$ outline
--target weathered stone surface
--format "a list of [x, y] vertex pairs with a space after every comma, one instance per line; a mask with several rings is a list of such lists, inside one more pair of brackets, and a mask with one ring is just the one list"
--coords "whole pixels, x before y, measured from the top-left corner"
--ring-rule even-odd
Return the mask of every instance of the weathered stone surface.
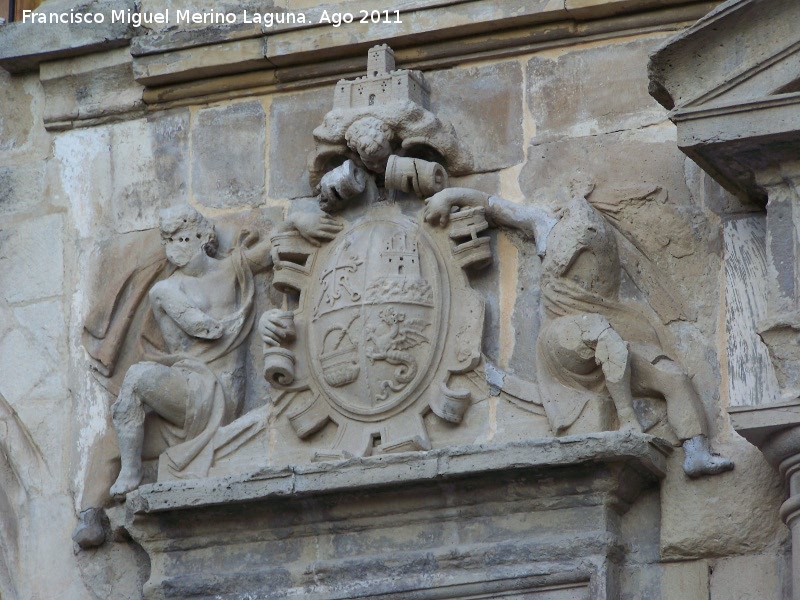
[[115, 231], [119, 233], [148, 229], [158, 226], [158, 209], [186, 203], [189, 196], [189, 111], [184, 108], [155, 114], [147, 118], [120, 124], [110, 129], [111, 135], [111, 202], [110, 209]]
[[[532, 438], [547, 437], [552, 434], [549, 424], [541, 406], [535, 407], [526, 402], [508, 398], [504, 394], [491, 397], [489, 401], [494, 413], [495, 430], [491, 432], [491, 439], [495, 439], [507, 441], [524, 441]], [[531, 388], [536, 384], [531, 383]]]
[[663, 600], [705, 600], [709, 597], [708, 590], [709, 564], [704, 560], [697, 560], [664, 564], [661, 586], [661, 596]]
[[634, 470], [648, 478], [661, 478], [671, 448], [662, 441], [652, 436], [627, 432], [604, 432], [580, 436], [536, 439], [501, 445], [473, 445], [437, 450], [356, 458], [343, 461], [264, 469], [249, 474], [206, 480], [160, 482], [143, 486], [131, 496], [131, 508], [134, 513], [155, 513], [219, 505], [227, 501], [246, 502], [285, 494], [301, 490], [305, 493], [319, 493], [327, 491], [347, 491], [356, 480], [359, 488], [380, 487], [390, 483], [408, 483], [497, 471], [568, 466], [596, 461], [634, 461]]
[[0, 215], [8, 215], [22, 212], [26, 212], [46, 203], [44, 195], [44, 180], [45, 164], [28, 164], [18, 167], [0, 166]]
[[[622, 181], [624, 187], [659, 187], [669, 192], [670, 198], [687, 198], [687, 189], [684, 177], [683, 156], [674, 144], [674, 130], [668, 127], [657, 127], [635, 132], [623, 132], [573, 138], [539, 144], [534, 141], [528, 149], [528, 160], [523, 167], [519, 179], [521, 191], [527, 199], [554, 212], [565, 204], [570, 198], [571, 182], [578, 181], [594, 183], [598, 193], [619, 188]], [[613, 157], [613, 163], [609, 163], [609, 157]], [[623, 157], [633, 157], [629, 161]], [[566, 170], [563, 165], [571, 165]]]
[[[483, 67], [464, 68], [426, 73], [426, 80], [432, 88], [431, 110], [454, 126], [459, 136], [472, 151], [475, 170], [482, 171], [498, 170], [520, 163], [523, 158], [523, 109], [519, 91], [522, 85], [522, 67], [518, 62], [510, 61]], [[459, 103], [452, 103], [451, 98], [460, 98]]]
[[712, 567], [710, 571], [708, 591], [711, 600], [781, 600], [791, 597], [791, 582], [788, 555], [763, 554], [732, 557], [711, 561]]
[[730, 406], [758, 405], [778, 401], [780, 392], [766, 347], [757, 333], [758, 325], [767, 315], [767, 304], [763, 292], [768, 287], [768, 273], [765, 244], [765, 219], [762, 214], [751, 217], [726, 221], [724, 227], [725, 257], [725, 278], [727, 351], [726, 353]]
[[[61, 203], [69, 207], [68, 214], [80, 238], [86, 238], [96, 235], [96, 225], [102, 221], [110, 201], [112, 173], [111, 164], [111, 134], [109, 126], [63, 133], [56, 138], [53, 147], [53, 193], [58, 196]], [[86, 176], [84, 169], [90, 164], [90, 175]]]
[[265, 197], [265, 138], [266, 116], [260, 102], [249, 101], [230, 105], [202, 109], [196, 114], [192, 129], [192, 195], [202, 205], [216, 208], [254, 206], [263, 204]]
[[134, 62], [134, 78], [138, 83], [149, 86], [157, 86], [161, 84], [188, 81], [267, 68], [272, 66], [265, 57], [265, 41], [258, 35], [248, 39], [237, 40], [211, 46], [200, 46], [166, 54], [152, 54], [137, 57]]
[[311, 133], [331, 106], [331, 99], [328, 94], [317, 91], [311, 91], [279, 96], [273, 99], [270, 106], [269, 125], [270, 130], [269, 143], [270, 168], [269, 173], [269, 195], [271, 199], [308, 197], [312, 195], [312, 190], [309, 184], [308, 156], [314, 149], [314, 140]]
[[11, 23], [0, 29], [0, 67], [14, 73], [35, 69], [44, 61], [87, 54], [101, 50], [126, 46], [133, 34], [133, 26], [122, 21], [111, 21], [111, 10], [135, 10], [134, 2], [93, 0], [75, 8], [74, 3], [61, 2], [50, 3], [39, 12], [68, 12], [77, 8], [76, 12], [103, 12], [103, 23], [64, 24], [60, 23]]
[[[705, 18], [666, 42], [652, 57], [648, 68], [651, 94], [664, 106], [673, 110], [671, 118], [677, 125], [679, 146], [724, 187], [756, 206], [763, 206], [767, 200], [763, 184], [755, 181], [760, 171], [796, 160], [796, 140], [800, 131], [800, 122], [797, 118], [797, 70], [790, 49], [800, 38], [791, 24], [798, 19], [798, 5], [785, 0], [772, 1], [767, 11], [751, 0], [727, 3], [708, 14]], [[735, 52], [730, 51], [733, 40], [756, 39], [759, 43], [747, 43]]]
[[23, 403], [34, 389], [46, 381], [47, 377], [52, 373], [52, 364], [44, 350], [34, 346], [20, 331], [14, 330], [0, 341], [0, 350], [6, 358], [2, 365], [2, 384], [0, 384], [0, 392], [11, 402], [15, 405], [19, 405]]
[[20, 328], [26, 331], [34, 345], [44, 352], [48, 357], [54, 369], [61, 369], [61, 362], [66, 357], [67, 345], [67, 333], [65, 325], [65, 319], [61, 304], [60, 300], [46, 301], [14, 308], [13, 313]]
[[[661, 543], [663, 557], [667, 559], [692, 559], [700, 557], [758, 553], [778, 547], [786, 539], [787, 529], [775, 518], [785, 494], [780, 478], [754, 447], [737, 437], [732, 437], [723, 444], [718, 438], [717, 445], [722, 453], [736, 457], [736, 468], [732, 471], [714, 478], [702, 479], [689, 483], [677, 467], [674, 456], [661, 490], [662, 508]], [[698, 511], [697, 506], [713, 506], [713, 510]], [[732, 531], [731, 523], [737, 523]]]
[[5, 270], [3, 277], [2, 294], [8, 303], [27, 302], [61, 294], [64, 280], [63, 275], [64, 267], [63, 256], [64, 220], [61, 214], [53, 214], [24, 221], [12, 228], [5, 228], [0, 233], [0, 263], [14, 266]]
[[[786, 0], [771, 2], [768, 10], [764, 10], [759, 2], [746, 1], [728, 2], [712, 11], [703, 19], [667, 41], [653, 56], [648, 67], [653, 96], [668, 108], [700, 103], [706, 95], [740, 101], [750, 98], [763, 96], [765, 91], [774, 90], [785, 84], [787, 75], [796, 73], [773, 59], [798, 40], [798, 31], [792, 25], [800, 16], [800, 5]], [[742, 40], [744, 35], [747, 41], [732, 52], [734, 40]], [[712, 36], [715, 43], [708, 43]]]
[[[659, 473], [664, 450], [646, 436], [606, 434], [581, 438], [536, 441], [492, 448], [477, 446], [432, 452], [378, 457], [264, 472], [246, 477], [154, 485], [141, 488], [130, 500], [128, 528], [150, 555], [152, 570], [149, 586], [153, 594], [169, 592], [182, 597], [201, 590], [232, 599], [246, 590], [270, 598], [295, 593], [308, 598], [364, 598], [380, 594], [399, 599], [414, 593], [426, 597], [444, 590], [464, 596], [516, 591], [525, 598], [563, 598], [555, 591], [560, 583], [564, 599], [590, 598], [585, 587], [591, 577], [593, 598], [620, 598], [620, 591], [608, 553], [619, 538], [619, 526], [628, 507]], [[167, 540], [174, 535], [181, 537], [181, 553], [172, 552]], [[217, 552], [221, 530], [225, 530], [225, 553]]]
[[19, 154], [27, 148], [31, 136], [37, 125], [36, 111], [42, 107], [37, 104], [36, 84], [33, 77], [12, 76], [5, 72], [0, 72], [0, 104], [5, 107], [14, 107], [14, 110], [3, 110], [0, 114], [0, 150], [10, 155]]
[[132, 80], [132, 61], [128, 48], [119, 48], [108, 52], [43, 63], [40, 67], [40, 80], [47, 98], [44, 117], [45, 126], [51, 129], [69, 128], [81, 120], [104, 119], [124, 113], [142, 111], [142, 86]]
[[527, 63], [526, 78], [528, 106], [536, 125], [536, 140], [551, 140], [563, 137], [578, 137], [642, 127], [658, 123], [665, 119], [665, 111], [648, 95], [646, 69], [648, 55], [658, 42], [658, 37], [621, 43], [590, 47], [586, 49], [568, 51], [552, 59], [547, 55], [534, 57]]
[[480, 173], [459, 177], [450, 177], [450, 185], [453, 187], [462, 187], [480, 190], [489, 194], [499, 194], [501, 185], [499, 173], [494, 172], [488, 173]]

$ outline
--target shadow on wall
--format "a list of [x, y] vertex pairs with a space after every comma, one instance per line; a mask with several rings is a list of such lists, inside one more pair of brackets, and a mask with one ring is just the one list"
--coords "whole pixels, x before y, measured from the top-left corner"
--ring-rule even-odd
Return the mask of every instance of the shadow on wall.
[[0, 598], [17, 598], [17, 585], [15, 578], [20, 572], [19, 566], [23, 551], [19, 535], [20, 524], [28, 518], [27, 513], [31, 497], [41, 493], [43, 481], [50, 475], [41, 453], [27, 429], [13, 408], [0, 393], [0, 539], [4, 540], [0, 548]]

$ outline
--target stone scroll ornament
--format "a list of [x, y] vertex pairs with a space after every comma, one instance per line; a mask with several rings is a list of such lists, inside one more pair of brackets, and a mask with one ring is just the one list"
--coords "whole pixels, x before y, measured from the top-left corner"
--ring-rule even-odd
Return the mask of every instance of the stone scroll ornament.
[[314, 133], [317, 147], [310, 160], [311, 184], [317, 187], [319, 207], [343, 226], [330, 240], [316, 245], [293, 231], [271, 237], [275, 288], [297, 298], [295, 311], [271, 310], [262, 315], [259, 329], [265, 344], [264, 373], [273, 389], [273, 401], [300, 438], [306, 439], [332, 422], [338, 429], [332, 447], [316, 449], [316, 459], [431, 449], [423, 417], [430, 412], [450, 423], [460, 423], [472, 402], [488, 397], [488, 387], [480, 372], [484, 306], [482, 298], [470, 287], [465, 271], [492, 263], [490, 241], [484, 234], [488, 226], [482, 209], [461, 211], [447, 229], [424, 222], [425, 205], [420, 201], [447, 187], [449, 173], [465, 172], [471, 165], [470, 156], [451, 128], [428, 110], [428, 89], [420, 72], [394, 69], [394, 55], [387, 46], [370, 49], [367, 76], [337, 84], [334, 106]]

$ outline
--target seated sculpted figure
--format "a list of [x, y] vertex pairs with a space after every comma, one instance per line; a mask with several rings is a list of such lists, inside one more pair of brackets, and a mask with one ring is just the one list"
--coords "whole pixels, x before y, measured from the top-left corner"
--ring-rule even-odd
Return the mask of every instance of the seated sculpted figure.
[[[160, 214], [160, 231], [167, 259], [176, 268], [170, 276], [152, 285], [148, 295], [152, 312], [162, 337], [158, 353], [151, 349], [152, 359], [133, 364], [125, 374], [118, 397], [112, 408], [112, 418], [118, 436], [122, 469], [109, 493], [118, 498], [138, 487], [142, 478], [142, 459], [160, 457], [159, 471], [176, 478], [206, 476], [213, 459], [212, 439], [217, 430], [238, 416], [244, 394], [246, 341], [254, 325], [254, 273], [271, 265], [269, 240], [258, 241], [258, 235], [244, 231], [230, 253], [220, 256], [214, 224], [191, 207], [181, 206], [163, 210]], [[286, 221], [308, 239], [332, 237], [342, 226], [321, 213], [317, 215], [301, 214]]]
[[582, 197], [577, 197], [566, 207], [557, 223], [543, 219], [538, 209], [516, 205], [478, 191], [453, 188], [438, 193], [427, 201], [426, 220], [444, 225], [455, 207], [484, 206], [488, 222], [517, 229], [532, 239], [551, 227], [547, 240], [540, 284], [545, 315], [537, 342], [537, 370], [542, 399], [550, 424], [557, 435], [563, 433], [576, 421], [589, 401], [610, 396], [615, 405], [620, 429], [642, 431], [633, 408], [634, 397], [661, 397], [666, 401], [668, 422], [683, 445], [685, 456], [683, 467], [689, 477], [718, 474], [734, 467], [730, 461], [711, 452], [707, 436], [707, 426], [701, 401], [687, 373], [665, 350], [666, 333], [640, 306], [619, 300], [621, 268], [615, 235], [605, 218]]

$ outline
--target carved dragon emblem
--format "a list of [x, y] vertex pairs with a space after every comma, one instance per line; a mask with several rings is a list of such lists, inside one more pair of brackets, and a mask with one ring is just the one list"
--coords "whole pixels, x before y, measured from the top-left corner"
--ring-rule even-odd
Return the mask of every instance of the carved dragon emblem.
[[367, 340], [366, 355], [370, 362], [383, 361], [398, 367], [394, 372], [393, 380], [384, 380], [380, 386], [380, 390], [375, 399], [381, 401], [388, 399], [390, 391], [397, 392], [401, 390], [416, 376], [418, 369], [417, 362], [413, 354], [409, 350], [423, 343], [430, 343], [422, 333], [431, 324], [419, 319], [411, 319], [406, 323], [406, 316], [403, 312], [398, 313], [393, 307], [387, 307], [378, 314], [382, 324], [371, 324], [367, 326]]

